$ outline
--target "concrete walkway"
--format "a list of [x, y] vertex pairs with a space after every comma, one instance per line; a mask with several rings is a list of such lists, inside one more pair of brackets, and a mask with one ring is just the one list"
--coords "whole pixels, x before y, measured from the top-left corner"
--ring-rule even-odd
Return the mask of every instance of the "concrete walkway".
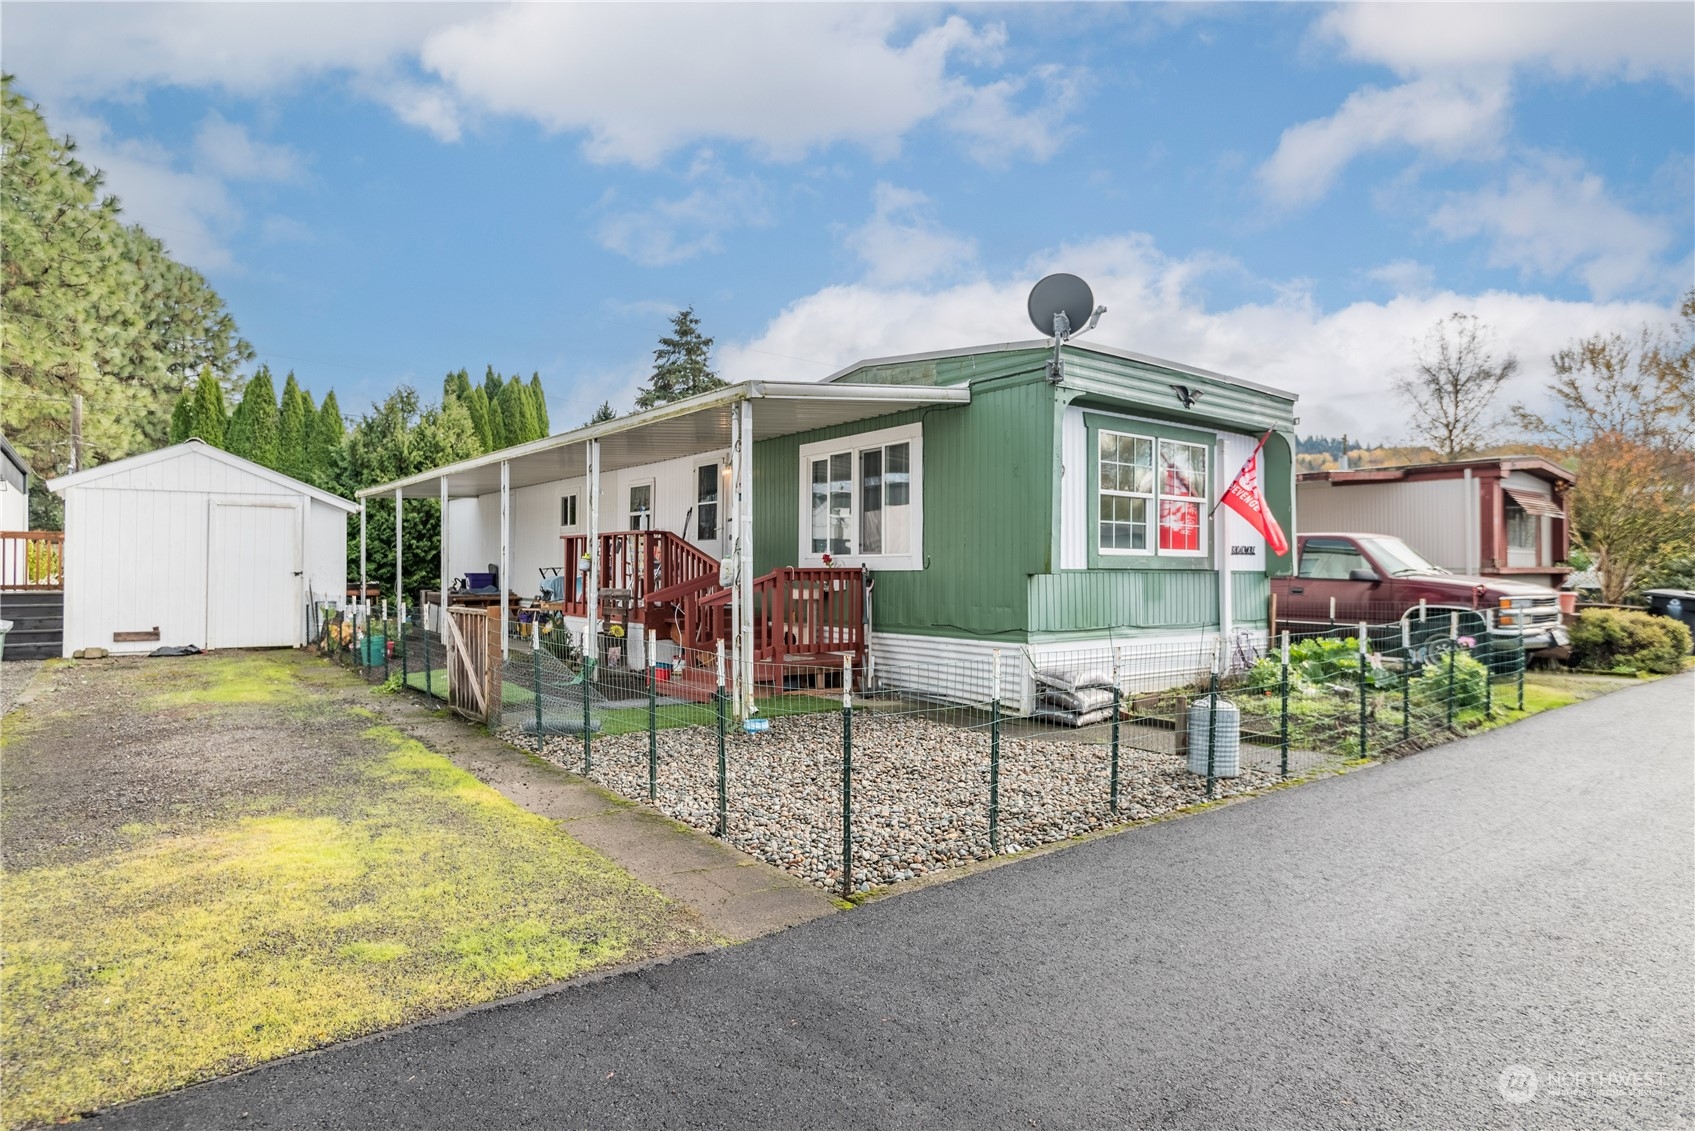
[[544, 817], [560, 821], [570, 836], [601, 852], [628, 872], [696, 911], [716, 933], [731, 941], [744, 941], [835, 912], [838, 906], [825, 893], [708, 835], [671, 820], [488, 735], [456, 717], [429, 710], [415, 695], [363, 697], [360, 704], [376, 711], [387, 722], [445, 756], [517, 804]]

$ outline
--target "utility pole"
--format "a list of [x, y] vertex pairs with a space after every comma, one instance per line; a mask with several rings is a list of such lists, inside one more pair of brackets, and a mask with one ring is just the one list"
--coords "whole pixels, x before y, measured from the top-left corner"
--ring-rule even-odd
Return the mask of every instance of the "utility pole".
[[81, 471], [83, 464], [82, 453], [82, 433], [83, 399], [80, 394], [73, 394], [71, 401], [71, 473]]

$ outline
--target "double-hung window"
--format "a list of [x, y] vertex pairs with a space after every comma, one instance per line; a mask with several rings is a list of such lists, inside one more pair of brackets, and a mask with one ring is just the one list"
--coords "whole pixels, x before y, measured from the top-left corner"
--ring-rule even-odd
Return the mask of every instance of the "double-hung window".
[[922, 569], [921, 466], [921, 432], [916, 424], [838, 440], [803, 445], [800, 451], [801, 495], [801, 559], [808, 564], [821, 563], [824, 558], [887, 569]]
[[696, 541], [715, 541], [718, 537], [718, 513], [720, 469], [717, 463], [698, 466], [697, 472]]
[[578, 496], [574, 494], [561, 496], [560, 526], [567, 529], [575, 529], [578, 524]]
[[1098, 432], [1097, 453], [1098, 547], [1102, 554], [1201, 556], [1206, 552], [1207, 526], [1204, 510], [1208, 498], [1207, 449], [1202, 445], [1103, 429]]

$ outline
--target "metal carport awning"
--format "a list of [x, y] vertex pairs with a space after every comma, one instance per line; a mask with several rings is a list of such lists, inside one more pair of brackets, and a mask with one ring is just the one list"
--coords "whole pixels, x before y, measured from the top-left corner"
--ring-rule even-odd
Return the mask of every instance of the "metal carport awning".
[[[403, 561], [401, 501], [408, 498], [441, 500], [441, 594], [448, 593], [447, 503], [454, 498], [500, 495], [500, 585], [504, 588], [510, 575], [510, 490], [581, 476], [586, 477], [588, 570], [583, 591], [590, 621], [584, 637], [584, 655], [593, 659], [598, 604], [595, 582], [599, 569], [599, 483], [602, 470], [617, 470], [725, 449], [731, 449], [730, 532], [734, 562], [731, 606], [737, 623], [731, 684], [738, 718], [753, 711], [752, 508], [752, 447], [756, 439], [793, 435], [878, 417], [914, 408], [965, 405], [971, 400], [969, 387], [857, 385], [749, 381], [628, 416], [538, 440], [359, 491], [361, 593], [366, 582], [366, 506], [371, 498], [394, 498], [397, 582]], [[508, 655], [508, 602], [499, 600], [502, 659]]]
[[501, 465], [507, 465], [510, 489], [582, 476], [591, 440], [600, 444], [600, 471], [610, 471], [728, 448], [733, 439], [733, 420], [742, 401], [752, 404], [752, 436], [764, 439], [856, 422], [909, 408], [969, 404], [968, 387], [819, 385], [814, 383], [750, 381], [603, 423], [566, 432], [358, 491], [357, 498], [392, 497], [397, 491], [408, 500], [440, 498], [440, 483], [445, 480], [449, 499], [487, 495], [501, 491]]

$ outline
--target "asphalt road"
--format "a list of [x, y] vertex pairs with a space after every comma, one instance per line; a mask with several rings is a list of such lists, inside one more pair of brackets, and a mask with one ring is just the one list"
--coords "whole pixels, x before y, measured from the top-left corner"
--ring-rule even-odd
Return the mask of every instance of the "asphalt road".
[[[883, 902], [730, 949], [338, 1049], [106, 1114], [111, 1127], [772, 1127], [1291, 1127], [1687, 1127], [1695, 1124], [1695, 769], [1695, 679], [1685, 676], [1627, 690], [1377, 768], [1098, 841]], [[1509, 1104], [1501, 1074], [1515, 1064], [1536, 1073], [1535, 1095]]]

